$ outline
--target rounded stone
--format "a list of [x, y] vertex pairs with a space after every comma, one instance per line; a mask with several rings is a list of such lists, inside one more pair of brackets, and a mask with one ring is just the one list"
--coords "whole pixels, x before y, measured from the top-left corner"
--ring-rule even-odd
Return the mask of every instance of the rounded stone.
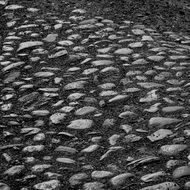
[[172, 156], [176, 155], [180, 153], [186, 149], [187, 149], [188, 146], [184, 144], [174, 144], [170, 145], [165, 145], [161, 147], [159, 153], [166, 156]]
[[78, 119], [73, 121], [70, 123], [71, 124], [67, 126], [67, 128], [72, 129], [81, 130], [91, 128], [93, 124], [93, 121], [89, 119]]
[[173, 178], [176, 179], [186, 176], [190, 176], [190, 166], [183, 166], [176, 168], [173, 172]]

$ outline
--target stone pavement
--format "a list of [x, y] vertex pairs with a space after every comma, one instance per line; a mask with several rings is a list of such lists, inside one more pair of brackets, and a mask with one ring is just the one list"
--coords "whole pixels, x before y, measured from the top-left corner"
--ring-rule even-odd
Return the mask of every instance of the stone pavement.
[[74, 7], [68, 14], [60, 14], [54, 6], [48, 11], [42, 6], [37, 7], [30, 1], [26, 3], [10, 1], [4, 8], [4, 12], [1, 18], [5, 18], [4, 32], [1, 37], [0, 64], [0, 99], [1, 120], [0, 127], [0, 190], [84, 190], [157, 190], [167, 190], [190, 189], [190, 168], [189, 164], [190, 158], [190, 114], [189, 110], [190, 98], [189, 92], [190, 82], [190, 36], [180, 35], [169, 31], [160, 33], [139, 23], [134, 23], [128, 20], [124, 20], [119, 24], [100, 15], [91, 18], [86, 14], [87, 10]]

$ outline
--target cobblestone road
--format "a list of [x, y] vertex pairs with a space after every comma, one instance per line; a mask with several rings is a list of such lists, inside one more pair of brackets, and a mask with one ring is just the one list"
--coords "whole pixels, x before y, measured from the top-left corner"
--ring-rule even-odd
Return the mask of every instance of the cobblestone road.
[[189, 89], [190, 85], [190, 36], [174, 33], [170, 31], [160, 33], [139, 23], [135, 23], [129, 20], [122, 20], [119, 24], [100, 15], [90, 18], [86, 12], [87, 10], [75, 7], [66, 2], [62, 1], [62, 7], [71, 7], [65, 14], [60, 13], [57, 4], [50, 4], [34, 1], [16, 3], [10, 0], [8, 4], [2, 5], [4, 1], [0, 1], [1, 6], [4, 6], [2, 13], [2, 34], [0, 42], [1, 47], [0, 54], [0, 112], [1, 116], [0, 125], [0, 190], [76, 190], [110, 190], [114, 189], [137, 190], [167, 190], [190, 189], [190, 168], [189, 164], [190, 156], [190, 111], [189, 107], [190, 101]]

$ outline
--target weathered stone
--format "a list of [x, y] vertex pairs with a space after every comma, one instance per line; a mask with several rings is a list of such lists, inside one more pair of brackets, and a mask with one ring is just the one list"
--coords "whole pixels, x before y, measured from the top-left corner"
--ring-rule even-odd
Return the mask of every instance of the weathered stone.
[[14, 69], [21, 66], [25, 64], [25, 62], [21, 61], [13, 63], [12, 63], [8, 65], [1, 70], [4, 72], [6, 72], [10, 70]]
[[114, 52], [116, 54], [123, 55], [127, 55], [133, 53], [133, 50], [129, 48], [121, 48], [123, 49], [119, 49]]
[[163, 85], [161, 84], [156, 83], [152, 82], [139, 82], [141, 83], [137, 83], [137, 84], [146, 89], [155, 88], [163, 87]]
[[104, 187], [105, 185], [103, 183], [97, 182], [87, 182], [89, 183], [85, 183], [83, 186], [83, 189], [86, 190], [105, 190]]
[[26, 95], [19, 98], [18, 101], [24, 103], [24, 104], [29, 103], [35, 100], [39, 97], [40, 94], [37, 92], [33, 92], [31, 93]]
[[94, 145], [90, 145], [90, 146], [82, 150], [80, 151], [84, 153], [89, 153], [93, 152], [99, 148], [99, 145], [95, 144]]
[[70, 90], [79, 89], [83, 89], [85, 84], [88, 82], [84, 81], [76, 81], [78, 82], [73, 82], [68, 84], [63, 88], [66, 90]]
[[50, 122], [53, 124], [61, 124], [59, 123], [63, 122], [64, 118], [65, 120], [66, 114], [64, 113], [56, 113], [50, 116]]
[[112, 178], [110, 181], [112, 185], [118, 187], [124, 184], [125, 184], [125, 182], [130, 178], [135, 176], [131, 173], [122, 173], [124, 174], [120, 174]]
[[94, 171], [91, 173], [91, 177], [94, 179], [101, 179], [111, 177], [114, 175], [112, 172], [106, 171]]
[[46, 42], [54, 42], [58, 36], [58, 34], [48, 34], [43, 40]]
[[[25, 7], [21, 5], [11, 4], [13, 5], [9, 5], [4, 8], [7, 10], [12, 10], [23, 9]], [[6, 2], [6, 0], [4, 4], [5, 6]]]
[[149, 136], [146, 137], [152, 142], [156, 142], [155, 141], [161, 140], [173, 134], [174, 133], [170, 130], [166, 129], [160, 129], [158, 130]]
[[47, 110], [34, 110], [33, 112], [32, 110], [32, 115], [39, 116], [46, 116], [50, 114], [51, 113]]
[[114, 62], [110, 60], [95, 60], [97, 61], [93, 61], [92, 64], [94, 66], [107, 66], [113, 64]]
[[162, 61], [165, 57], [161, 56], [158, 56], [154, 55], [156, 56], [152, 56], [146, 57], [150, 60], [153, 61], [158, 62]]
[[85, 106], [81, 108], [77, 110], [76, 109], [75, 115], [81, 116], [86, 115], [92, 113], [96, 111], [96, 108], [91, 106]]
[[173, 172], [173, 178], [176, 179], [186, 176], [189, 176], [190, 174], [190, 167], [188, 166], [183, 166], [176, 168]]
[[78, 120], [73, 120], [70, 125], [67, 126], [67, 128], [72, 129], [78, 130], [82, 130], [87, 129], [92, 127], [93, 123], [93, 121], [89, 119], [76, 119]]
[[4, 175], [7, 175], [12, 176], [20, 174], [25, 168], [25, 166], [23, 165], [15, 165], [17, 166], [13, 166], [4, 172]]
[[68, 54], [67, 50], [63, 50], [56, 52], [56, 53], [49, 56], [50, 59], [58, 58], [64, 56], [68, 55]]
[[139, 189], [142, 190], [157, 190], [155, 189], [164, 190], [179, 190], [180, 189], [179, 185], [175, 184], [177, 183], [171, 182], [165, 182], [161, 183], [154, 185]]
[[45, 170], [50, 168], [51, 167], [53, 166], [49, 164], [38, 164], [40, 165], [36, 165], [31, 168], [31, 171], [37, 173], [45, 171]]
[[160, 117], [152, 117], [149, 121], [149, 126], [155, 126], [162, 127], [167, 125], [179, 123], [181, 120], [179, 119], [174, 118]]
[[43, 45], [43, 42], [39, 41], [26, 41], [28, 42], [24, 42], [20, 44], [18, 49], [17, 52], [18, 53], [26, 49], [30, 48], [34, 48], [34, 47]]
[[162, 108], [162, 111], [165, 113], [173, 113], [179, 111], [181, 111], [185, 109], [185, 107], [181, 106], [170, 106]]
[[75, 164], [75, 161], [73, 159], [62, 157], [60, 157], [56, 159], [56, 161], [61, 163], [68, 164]]
[[65, 146], [59, 146], [54, 150], [58, 152], [63, 152], [71, 154], [76, 154], [77, 152], [78, 151], [74, 148], [69, 147]]
[[45, 71], [47, 72], [43, 71], [45, 72], [41, 71], [43, 72], [38, 72], [33, 75], [36, 77], [40, 77], [44, 78], [53, 76], [55, 74], [52, 72]]
[[185, 161], [179, 160], [172, 160], [174, 159], [170, 160], [166, 163], [166, 167], [167, 169], [171, 169], [177, 166], [185, 164]]
[[75, 174], [69, 178], [69, 182], [71, 186], [75, 186], [81, 184], [84, 180], [88, 178], [88, 175], [85, 173], [77, 173], [79, 174]]
[[39, 152], [43, 150], [44, 150], [45, 146], [43, 145], [30, 145], [32, 146], [28, 146], [23, 149], [23, 152]]
[[60, 190], [61, 189], [61, 185], [59, 181], [57, 180], [49, 180], [51, 181], [47, 181], [40, 183], [39, 183], [33, 186], [34, 189], [39, 190]]
[[164, 171], [160, 171], [158, 172], [147, 174], [141, 177], [141, 180], [145, 182], [158, 181], [160, 178], [161, 177], [165, 178], [163, 177], [167, 175]]
[[184, 144], [173, 144], [171, 145], [164, 145], [161, 147], [159, 152], [163, 155], [169, 156], [173, 156], [177, 155], [181, 152], [182, 152], [187, 149], [188, 146]]
[[133, 42], [135, 43], [130, 43], [128, 46], [131, 48], [141, 48], [144, 44], [141, 42]]

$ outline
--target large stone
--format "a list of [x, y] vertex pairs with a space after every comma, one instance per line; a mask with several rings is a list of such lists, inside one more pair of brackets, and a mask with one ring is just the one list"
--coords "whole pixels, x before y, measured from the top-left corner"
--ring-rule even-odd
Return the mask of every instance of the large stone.
[[71, 186], [75, 186], [81, 184], [84, 180], [88, 178], [88, 175], [85, 173], [77, 173], [79, 174], [75, 174], [69, 178], [69, 182]]
[[[24, 7], [22, 5], [12, 4], [5, 7], [6, 10], [12, 10], [23, 9]], [[1, 3], [4, 5], [7, 4], [8, 1], [7, 0], [3, 0], [4, 3]], [[0, 1], [2, 2], [2, 0]]]
[[50, 116], [50, 122], [53, 124], [59, 124], [65, 119], [66, 115], [65, 113], [56, 113]]
[[70, 94], [67, 98], [71, 101], [75, 101], [79, 99], [84, 96], [86, 95], [83, 93], [74, 93]]
[[96, 151], [99, 147], [100, 146], [96, 144], [92, 144], [94, 145], [91, 145], [86, 148], [82, 150], [81, 151], [81, 152], [86, 153], [90, 153]]
[[68, 54], [67, 50], [63, 50], [59, 51], [53, 54], [48, 56], [49, 59], [59, 58], [60, 57], [68, 55]]
[[161, 183], [154, 185], [139, 189], [142, 190], [179, 190], [180, 189], [179, 185], [173, 182], [165, 182]]
[[175, 112], [184, 110], [186, 108], [183, 106], [170, 106], [162, 108], [162, 111], [165, 113], [174, 113]]
[[14, 71], [10, 73], [9, 74], [4, 81], [4, 83], [10, 83], [15, 81], [15, 79], [17, 79], [20, 75], [20, 71]]
[[156, 94], [157, 90], [153, 90], [149, 92], [148, 92], [146, 96], [142, 98], [140, 98], [139, 102], [145, 103], [143, 102], [149, 102], [156, 101], [158, 98], [159, 97], [157, 93]]
[[160, 129], [158, 130], [149, 136], [146, 137], [152, 142], [156, 142], [155, 141], [161, 140], [173, 134], [174, 133], [170, 130], [166, 129]]
[[35, 77], [39, 77], [46, 78], [47, 76], [47, 78], [52, 76], [55, 74], [53, 72], [45, 71], [40, 71], [42, 72], [38, 72], [34, 74]]
[[73, 82], [66, 85], [65, 85], [64, 89], [67, 90], [81, 89], [83, 89], [85, 84], [88, 82], [84, 81], [76, 81], [78, 82]]
[[30, 48], [34, 48], [34, 47], [43, 45], [43, 42], [39, 41], [26, 41], [28, 42], [24, 42], [20, 44], [18, 49], [17, 52], [18, 53], [26, 49]]
[[132, 30], [133, 34], [138, 35], [142, 35], [146, 33], [142, 30], [140, 29], [139, 29], [134, 29]]
[[152, 37], [151, 36], [143, 35], [142, 38], [143, 43], [145, 41], [154, 41]]
[[159, 153], [166, 156], [173, 156], [177, 155], [187, 149], [188, 146], [184, 144], [174, 144], [170, 145], [165, 145], [161, 146]]
[[50, 114], [51, 113], [47, 110], [34, 110], [33, 112], [32, 110], [32, 115], [39, 116], [46, 116]]
[[131, 48], [141, 48], [144, 44], [141, 42], [133, 42], [135, 43], [130, 43], [128, 46]]
[[133, 60], [132, 65], [146, 65], [148, 62], [144, 59], [138, 59], [134, 61]]
[[186, 176], [190, 176], [190, 167], [188, 164], [187, 166], [183, 166], [176, 168], [173, 172], [173, 178], [176, 179]]
[[111, 177], [114, 175], [112, 172], [108, 171], [94, 171], [91, 173], [91, 177], [94, 179], [101, 179]]
[[67, 126], [67, 128], [71, 129], [82, 130], [87, 129], [92, 127], [93, 123], [93, 121], [89, 119], [79, 119], [72, 121], [70, 125]]
[[110, 99], [109, 102], [110, 103], [118, 103], [118, 104], [123, 102], [127, 100], [129, 97], [128, 95], [119, 95], [115, 96], [115, 97]]
[[155, 88], [163, 87], [163, 85], [158, 83], [150, 82], [141, 82], [137, 83], [137, 84], [146, 89]]
[[158, 172], [147, 174], [141, 177], [141, 180], [145, 182], [158, 181], [160, 178], [161, 177], [168, 175], [163, 171], [160, 171]]
[[51, 181], [47, 181], [40, 183], [39, 183], [33, 186], [35, 188], [33, 189], [40, 190], [60, 190], [61, 188], [60, 189], [61, 185], [60, 182], [57, 180], [49, 180]]
[[6, 175], [12, 176], [20, 174], [24, 169], [26, 167], [23, 165], [15, 165], [17, 166], [13, 166], [4, 172], [5, 176]]
[[113, 64], [114, 62], [110, 60], [95, 60], [97, 61], [93, 61], [92, 64], [94, 66], [107, 66]]
[[36, 173], [40, 173], [46, 170], [47, 169], [48, 169], [53, 166], [49, 164], [37, 164], [39, 165], [34, 165], [31, 169], [31, 171]]
[[86, 183], [83, 185], [83, 189], [86, 190], [105, 190], [104, 187], [105, 185], [103, 183], [99, 182], [88, 182], [90, 183]]
[[12, 63], [8, 65], [2, 69], [3, 72], [7, 72], [8, 71], [19, 67], [24, 65], [26, 63], [22, 61], [20, 61], [18, 62]]
[[51, 33], [53, 34], [48, 34], [43, 40], [46, 42], [52, 42], [56, 41], [56, 39], [58, 36], [58, 34], [55, 34]]
[[60, 157], [56, 159], [57, 162], [67, 164], [75, 164], [75, 161], [73, 159], [64, 157]]
[[179, 119], [174, 118], [160, 117], [152, 117], [149, 121], [149, 126], [155, 126], [162, 127], [167, 125], [174, 124], [181, 122], [181, 120]]
[[96, 108], [91, 106], [85, 106], [81, 108], [77, 110], [76, 109], [75, 115], [82, 116], [82, 115], [86, 115], [92, 113], [96, 111]]
[[161, 56], [158, 56], [154, 55], [156, 56], [151, 56], [147, 57], [149, 61], [150, 60], [153, 61], [158, 62], [162, 61], [165, 57]]
[[18, 100], [20, 102], [24, 104], [26, 104], [38, 99], [39, 95], [40, 95], [39, 92], [33, 92], [29, 94], [27, 94], [25, 95], [20, 97]]
[[77, 152], [78, 151], [74, 148], [66, 146], [60, 146], [62, 145], [58, 146], [55, 150], [55, 151], [65, 153], [72, 154], [76, 154]]
[[131, 173], [122, 173], [124, 174], [120, 174], [112, 178], [110, 181], [112, 185], [117, 187], [122, 185], [130, 178], [135, 176]]
[[133, 50], [129, 48], [122, 48], [117, 50], [113, 53], [117, 54], [122, 55], [127, 55], [133, 53]]
[[34, 152], [39, 152], [43, 150], [44, 150], [45, 146], [43, 145], [31, 145], [29, 146], [28, 146], [24, 148], [23, 147], [23, 152], [27, 152], [31, 153]]

